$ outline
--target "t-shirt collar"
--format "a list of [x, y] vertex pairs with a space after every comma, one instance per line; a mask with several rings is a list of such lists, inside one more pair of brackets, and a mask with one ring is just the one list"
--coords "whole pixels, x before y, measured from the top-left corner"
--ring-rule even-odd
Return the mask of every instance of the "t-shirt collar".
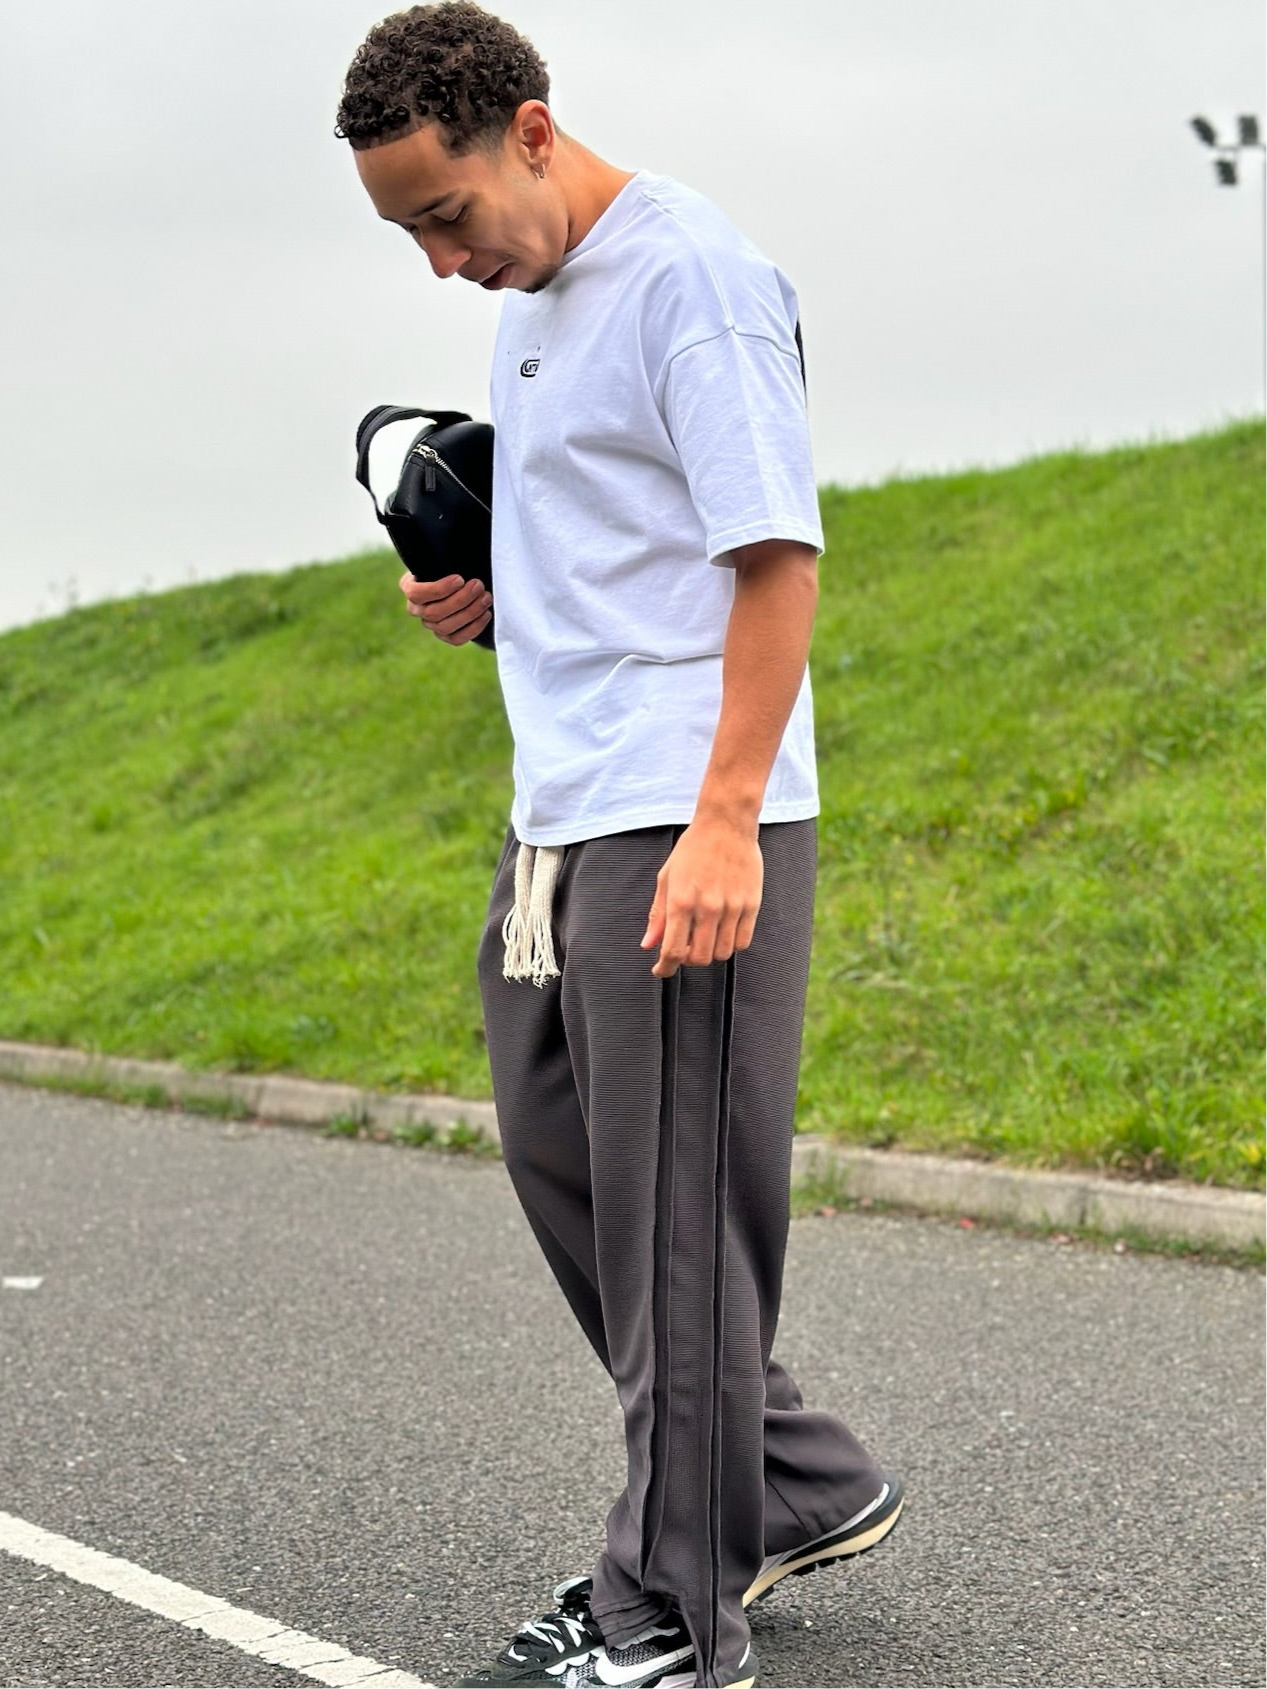
[[622, 226], [630, 215], [639, 187], [650, 173], [644, 169], [639, 169], [622, 187], [582, 239], [562, 256], [561, 266], [565, 266], [575, 258], [598, 244]]

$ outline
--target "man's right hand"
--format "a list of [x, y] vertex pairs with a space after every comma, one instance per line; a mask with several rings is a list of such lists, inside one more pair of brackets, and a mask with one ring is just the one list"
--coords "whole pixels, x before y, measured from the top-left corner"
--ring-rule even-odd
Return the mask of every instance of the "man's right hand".
[[451, 576], [436, 582], [419, 581], [407, 570], [400, 578], [399, 584], [408, 601], [408, 613], [416, 617], [440, 639], [452, 645], [466, 643], [485, 628], [491, 618], [491, 595], [477, 578], [463, 583], [461, 576]]

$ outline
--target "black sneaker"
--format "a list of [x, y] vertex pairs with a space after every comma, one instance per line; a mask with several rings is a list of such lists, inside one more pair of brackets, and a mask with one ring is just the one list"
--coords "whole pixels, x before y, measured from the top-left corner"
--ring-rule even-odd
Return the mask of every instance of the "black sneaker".
[[895, 1528], [902, 1510], [904, 1490], [900, 1478], [889, 1475], [876, 1498], [866, 1507], [832, 1530], [780, 1555], [767, 1557], [743, 1599], [744, 1607], [765, 1598], [779, 1581], [789, 1575], [802, 1575], [864, 1552], [878, 1545]]
[[[608, 1648], [588, 1606], [592, 1580], [586, 1576], [569, 1578], [554, 1587], [556, 1608], [521, 1628], [486, 1668], [460, 1680], [457, 1689], [490, 1689], [490, 1685], [527, 1689], [531, 1686], [549, 1686], [558, 1689], [690, 1689], [698, 1674], [695, 1651], [687, 1628], [676, 1617], [655, 1623], [623, 1648]], [[751, 1689], [756, 1682], [757, 1660], [749, 1643], [737, 1677], [726, 1689]]]

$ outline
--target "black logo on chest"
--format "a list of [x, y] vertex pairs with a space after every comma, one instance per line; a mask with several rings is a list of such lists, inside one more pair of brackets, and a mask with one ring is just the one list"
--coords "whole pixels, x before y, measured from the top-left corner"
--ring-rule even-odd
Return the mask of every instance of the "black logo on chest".
[[523, 361], [520, 367], [520, 374], [524, 377], [533, 377], [537, 374], [540, 364], [540, 358], [528, 358]]

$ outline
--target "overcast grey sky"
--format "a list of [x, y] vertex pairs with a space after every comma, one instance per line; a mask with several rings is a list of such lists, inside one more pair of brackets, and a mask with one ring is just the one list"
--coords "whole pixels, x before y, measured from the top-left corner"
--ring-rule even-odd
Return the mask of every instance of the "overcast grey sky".
[[[1212, 156], [1187, 126], [1202, 113], [1230, 140], [1239, 111], [1264, 119], [1265, 18], [1260, 0], [597, 0], [513, 0], [494, 9], [531, 38], [548, 64], [556, 121], [615, 166], [667, 172], [712, 198], [791, 278], [801, 301], [817, 479], [851, 485], [972, 464], [1005, 464], [1044, 450], [1182, 435], [1263, 408], [1263, 152], [1242, 153], [1238, 187], [1217, 187]], [[487, 418], [488, 365], [502, 299], [456, 277], [442, 281], [399, 231], [379, 220], [332, 125], [344, 71], [367, 29], [392, 8], [348, 0], [223, 0], [186, 8], [151, 0], [65, 0], [49, 5], [0, 5], [0, 104], [7, 132], [0, 196], [0, 628], [101, 599], [252, 569], [278, 569], [386, 542], [352, 470], [355, 423], [376, 402], [434, 404]]]

